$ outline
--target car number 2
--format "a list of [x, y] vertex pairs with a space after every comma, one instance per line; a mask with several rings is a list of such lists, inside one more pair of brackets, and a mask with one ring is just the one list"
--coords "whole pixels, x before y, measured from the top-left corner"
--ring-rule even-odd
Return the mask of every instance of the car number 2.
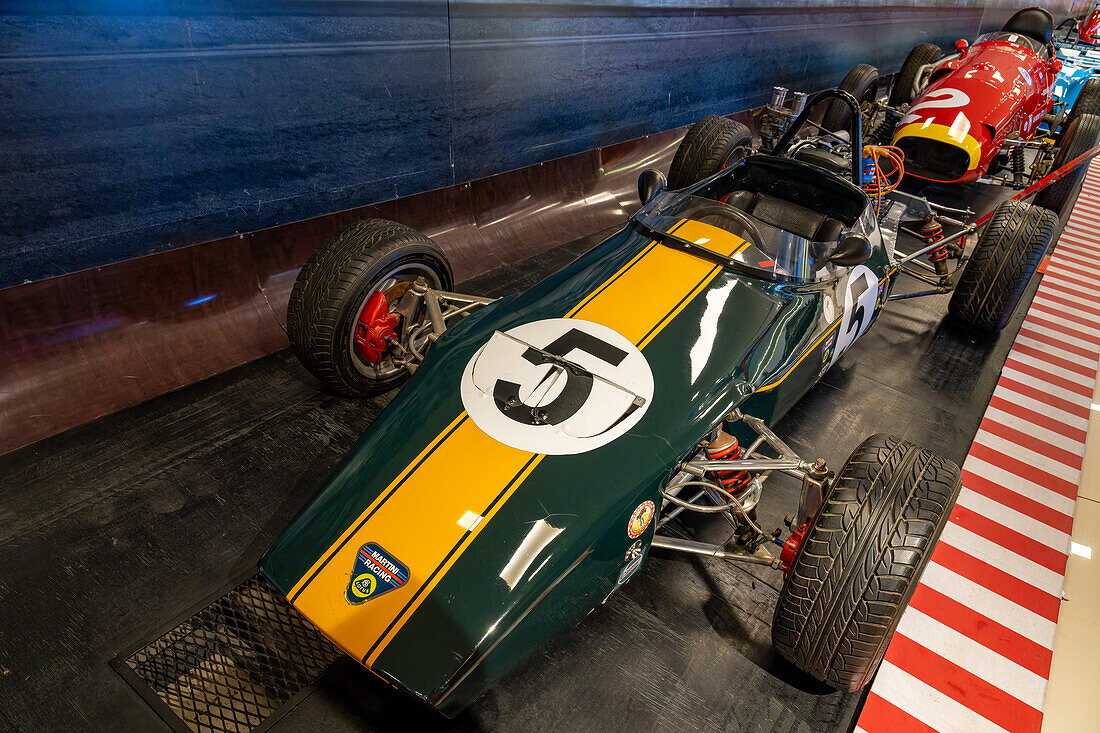
[[964, 107], [970, 103], [970, 98], [965, 92], [954, 88], [941, 88], [925, 94], [922, 100], [910, 108], [908, 112], [899, 123], [899, 126], [921, 120], [924, 112], [931, 109]]

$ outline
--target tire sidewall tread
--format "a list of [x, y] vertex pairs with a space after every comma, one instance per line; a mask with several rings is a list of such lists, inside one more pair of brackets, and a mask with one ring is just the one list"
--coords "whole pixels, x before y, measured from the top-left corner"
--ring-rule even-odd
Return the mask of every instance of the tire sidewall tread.
[[[851, 93], [859, 103], [869, 92], [876, 93], [879, 81], [879, 71], [873, 66], [861, 63], [853, 67], [845, 76], [837, 88]], [[840, 100], [832, 99], [827, 105], [822, 118], [821, 126], [833, 132], [838, 132], [848, 130], [850, 126], [851, 114], [850, 108]]]
[[366, 297], [384, 274], [401, 265], [415, 263], [432, 268], [445, 290], [453, 287], [452, 269], [444, 253], [430, 238], [402, 224], [380, 219], [366, 219], [351, 223], [325, 240], [310, 256], [297, 277], [288, 302], [287, 331], [292, 348], [302, 365], [331, 391], [348, 396], [362, 396], [386, 390], [404, 381], [408, 375], [402, 374], [384, 379], [373, 379], [355, 369], [350, 353], [351, 323]]
[[920, 68], [938, 59], [942, 53], [940, 47], [930, 43], [922, 43], [915, 45], [906, 58], [895, 80], [888, 102], [891, 107], [896, 107], [913, 102], [913, 98], [910, 93]]
[[857, 690], [868, 682], [881, 661], [890, 638], [944, 527], [961, 486], [961, 473], [957, 465], [910, 442], [881, 433], [865, 440], [853, 453], [835, 479], [820, 510], [795, 557], [780, 594], [773, 622], [773, 643], [781, 655], [806, 672], [841, 690]]
[[669, 170], [668, 187], [672, 190], [683, 189], [717, 173], [729, 159], [736, 147], [748, 145], [752, 138], [752, 133], [746, 126], [733, 120], [715, 115], [707, 115], [691, 126], [678, 146]]
[[1058, 231], [1058, 218], [1054, 213], [1038, 206], [1007, 199], [998, 206], [974, 248], [948, 304], [948, 316], [955, 323], [971, 330], [983, 333], [997, 333], [1003, 329], [1019, 304], [1044, 255], [1050, 247]]
[[[1076, 104], [1066, 125], [1051, 169], [1055, 170], [1095, 146], [1100, 139], [1100, 115], [1088, 113], [1075, 115], [1077, 108]], [[1074, 202], [1088, 168], [1088, 164], [1082, 164], [1077, 170], [1045, 188], [1036, 195], [1034, 201], [1035, 205], [1051, 210], [1060, 218], [1064, 217]], [[1100, 77], [1088, 81], [1095, 81], [1100, 85]], [[1097, 91], [1100, 95], [1100, 86]]]

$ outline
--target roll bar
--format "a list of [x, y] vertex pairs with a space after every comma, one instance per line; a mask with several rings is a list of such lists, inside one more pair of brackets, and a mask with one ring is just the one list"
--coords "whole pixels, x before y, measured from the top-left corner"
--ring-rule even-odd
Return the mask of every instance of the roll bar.
[[850, 131], [850, 142], [852, 150], [852, 180], [858, 189], [862, 187], [861, 173], [862, 143], [862, 122], [860, 105], [852, 94], [840, 89], [827, 89], [812, 96], [799, 115], [795, 118], [771, 151], [772, 155], [780, 156], [785, 154], [796, 133], [806, 121], [813, 110], [825, 100], [836, 99], [847, 105], [852, 111]]

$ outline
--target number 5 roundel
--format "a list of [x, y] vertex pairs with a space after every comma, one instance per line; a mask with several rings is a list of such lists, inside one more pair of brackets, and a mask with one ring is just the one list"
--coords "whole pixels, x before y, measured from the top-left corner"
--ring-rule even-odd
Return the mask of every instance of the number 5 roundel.
[[504, 332], [496, 332], [468, 363], [461, 378], [460, 391], [463, 404], [472, 421], [489, 436], [504, 444], [530, 452], [555, 455], [587, 452], [606, 444], [625, 433], [641, 419], [652, 400], [654, 388], [652, 372], [640, 350], [624, 336], [601, 324], [577, 319], [549, 319], [520, 325]]
[[852, 269], [844, 283], [844, 309], [834, 351], [828, 366], [832, 366], [843, 352], [853, 344], [868, 328], [874, 318], [878, 295], [879, 279], [871, 269], [860, 264]]

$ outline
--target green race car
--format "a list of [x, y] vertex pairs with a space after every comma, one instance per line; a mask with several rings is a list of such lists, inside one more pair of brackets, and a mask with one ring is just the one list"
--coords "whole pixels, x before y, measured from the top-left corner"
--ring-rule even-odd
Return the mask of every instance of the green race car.
[[[857, 689], [870, 680], [956, 498], [961, 472], [952, 462], [888, 434], [867, 438], [836, 473], [820, 462], [797, 456], [770, 428], [874, 322], [904, 261], [894, 250], [898, 227], [920, 202], [872, 200], [860, 188], [859, 165], [842, 174], [823, 166], [822, 154], [843, 158], [836, 144], [815, 152], [792, 136], [817, 104], [837, 100], [853, 109], [850, 149], [860, 150], [857, 101], [832, 89], [811, 100], [770, 154], [751, 154], [747, 128], [719, 117], [704, 118], [685, 137], [670, 170], [671, 191], [658, 171], [646, 171], [638, 182], [643, 206], [623, 229], [567, 267], [524, 293], [495, 301], [454, 293], [447, 258], [430, 239], [400, 224], [378, 220], [356, 222], [324, 242], [303, 267], [291, 297], [287, 325], [294, 349], [307, 368], [331, 389], [347, 395], [367, 394], [409, 380], [319, 492], [260, 561], [263, 572], [297, 609], [340, 648], [387, 681], [450, 716], [465, 707], [545, 640], [575, 625], [636, 573], [652, 547], [769, 566], [786, 575], [773, 622], [774, 645], [791, 663], [839, 689]], [[785, 539], [758, 526], [755, 509], [776, 472], [796, 476], [804, 487]], [[731, 535], [721, 546], [685, 538], [676, 517], [686, 511], [721, 515]]]

